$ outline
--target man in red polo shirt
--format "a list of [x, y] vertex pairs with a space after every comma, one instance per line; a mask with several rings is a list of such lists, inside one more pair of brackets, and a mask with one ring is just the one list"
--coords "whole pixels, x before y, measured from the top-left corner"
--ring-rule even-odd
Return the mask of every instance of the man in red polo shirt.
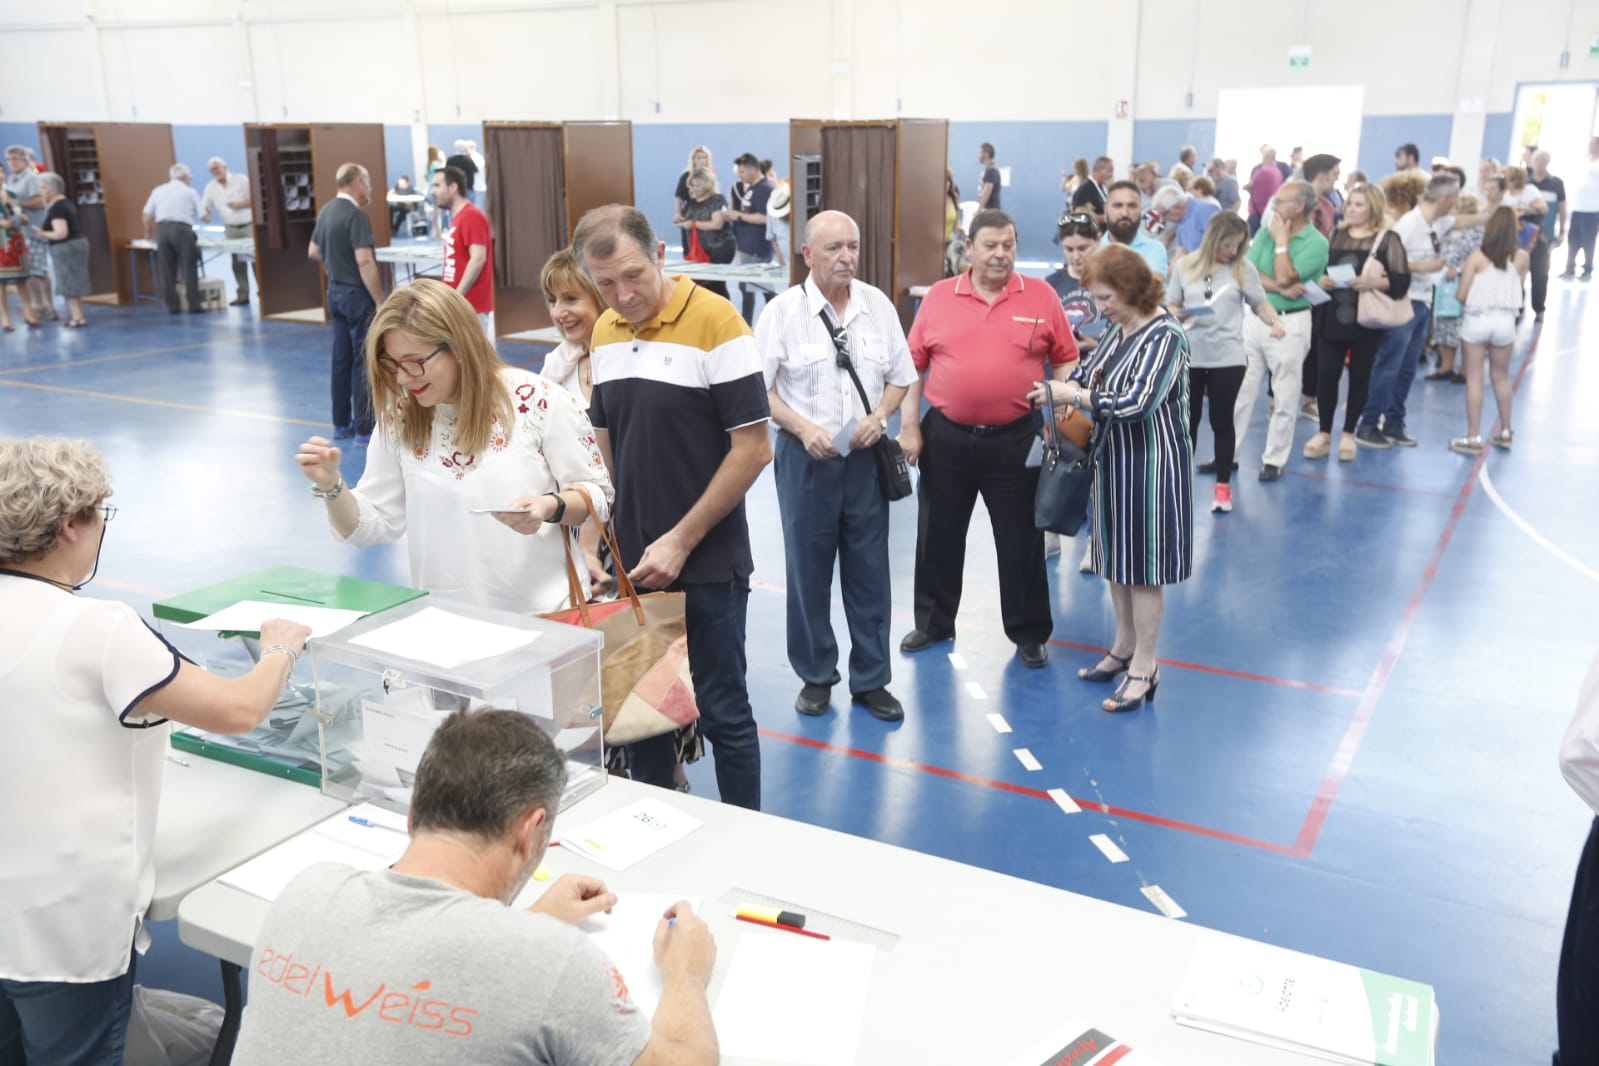
[[1059, 297], [1044, 280], [1015, 274], [1016, 238], [1012, 217], [1000, 210], [982, 210], [974, 217], [967, 246], [972, 268], [933, 286], [922, 302], [908, 339], [914, 364], [924, 376], [929, 412], [921, 417], [922, 383], [913, 384], [902, 406], [901, 444], [921, 469], [914, 594], [915, 628], [902, 640], [901, 651], [916, 652], [953, 637], [961, 593], [967, 532], [979, 493], [991, 518], [996, 549], [1003, 625], [1025, 666], [1044, 667], [1053, 626], [1042, 533], [1033, 522], [1038, 470], [1026, 464], [1037, 432], [1027, 393], [1044, 375], [1046, 359], [1056, 380], [1066, 380], [1079, 354]]
[[491, 344], [495, 337], [493, 323], [494, 297], [492, 242], [489, 224], [485, 215], [470, 199], [470, 182], [458, 167], [446, 166], [434, 174], [432, 189], [438, 208], [451, 213], [451, 224], [443, 231], [444, 257], [442, 280], [462, 293], [472, 306]]

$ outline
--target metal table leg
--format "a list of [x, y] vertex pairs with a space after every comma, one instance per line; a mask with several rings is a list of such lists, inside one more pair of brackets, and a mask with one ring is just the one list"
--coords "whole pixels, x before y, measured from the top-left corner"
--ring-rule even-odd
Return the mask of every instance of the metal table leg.
[[210, 1066], [228, 1066], [235, 1046], [242, 1016], [243, 1002], [242, 967], [222, 959], [221, 968], [224, 997], [224, 1017], [210, 1061]]

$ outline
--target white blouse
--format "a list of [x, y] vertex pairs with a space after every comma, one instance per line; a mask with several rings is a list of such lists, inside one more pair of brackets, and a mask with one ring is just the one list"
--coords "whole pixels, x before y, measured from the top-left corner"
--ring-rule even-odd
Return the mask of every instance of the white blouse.
[[125, 604], [76, 596], [41, 580], [5, 574], [0, 575], [0, 723], [5, 735], [0, 760], [0, 848], [0, 979], [95, 983], [125, 974], [133, 946], [142, 952], [150, 940], [141, 926], [156, 884], [152, 852], [168, 732], [164, 719], [144, 717], [138, 702], [177, 675], [179, 656]]
[[[469, 513], [475, 509], [508, 507], [517, 498], [576, 488], [586, 492], [600, 521], [607, 520], [614, 492], [585, 411], [567, 391], [528, 370], [505, 368], [500, 375], [512, 398], [513, 423], [509, 428], [494, 420], [489, 448], [482, 454], [463, 454], [455, 444], [456, 411], [452, 404], [434, 407], [431, 443], [421, 451], [403, 454], [397, 426], [379, 418], [360, 482], [351, 491], [359, 507], [359, 523], [347, 542], [362, 547], [406, 538], [412, 583], [434, 594], [519, 613], [549, 612], [567, 606], [568, 590], [564, 557], [568, 531], [546, 525], [531, 537], [515, 532], [491, 515]], [[587, 591], [587, 571], [578, 558], [577, 572]]]
[[543, 376], [573, 394], [581, 404], [585, 402], [580, 376], [581, 361], [586, 352], [580, 347], [564, 340], [545, 359], [542, 372]]

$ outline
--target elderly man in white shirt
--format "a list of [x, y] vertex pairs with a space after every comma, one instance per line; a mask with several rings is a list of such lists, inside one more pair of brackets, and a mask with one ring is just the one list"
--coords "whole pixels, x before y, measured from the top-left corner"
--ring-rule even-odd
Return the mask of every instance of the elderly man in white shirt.
[[[230, 172], [225, 161], [219, 157], [212, 157], [208, 162], [208, 171], [213, 176], [203, 192], [204, 220], [209, 223], [214, 221], [223, 225], [226, 238], [253, 238], [251, 189], [248, 178], [243, 174]], [[229, 303], [233, 306], [249, 306], [249, 256], [233, 254], [232, 261], [237, 291], [235, 299]]]
[[204, 313], [200, 303], [198, 280], [199, 252], [194, 226], [201, 220], [203, 210], [199, 195], [192, 187], [190, 170], [185, 164], [175, 163], [169, 169], [169, 180], [152, 191], [143, 210], [145, 238], [156, 243], [158, 274], [170, 314], [181, 312], [177, 286], [181, 274], [189, 313]]
[[801, 252], [810, 271], [806, 281], [771, 300], [757, 324], [756, 339], [763, 356], [773, 422], [778, 426], [774, 469], [786, 545], [788, 659], [803, 683], [795, 710], [814, 717], [828, 711], [832, 686], [839, 681], [839, 651], [831, 623], [832, 574], [837, 560], [851, 645], [849, 668], [851, 697], [883, 722], [903, 719], [903, 706], [888, 690], [890, 601], [888, 541], [889, 506], [879, 487], [874, 448], [917, 375], [899, 318], [891, 300], [880, 290], [855, 278], [860, 250], [859, 226], [843, 212], [825, 211], [808, 221]]

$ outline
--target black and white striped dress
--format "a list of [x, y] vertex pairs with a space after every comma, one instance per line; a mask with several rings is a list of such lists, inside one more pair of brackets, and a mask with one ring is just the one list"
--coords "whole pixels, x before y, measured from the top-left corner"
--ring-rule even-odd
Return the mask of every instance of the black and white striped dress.
[[1094, 572], [1119, 584], [1146, 586], [1172, 584], [1189, 578], [1192, 567], [1192, 456], [1187, 429], [1189, 349], [1185, 333], [1175, 320], [1163, 313], [1126, 338], [1118, 325], [1107, 331], [1097, 348], [1083, 358], [1072, 379], [1087, 386], [1102, 366], [1103, 376], [1091, 395], [1092, 413], [1103, 439], [1096, 464], [1091, 522], [1091, 564]]

